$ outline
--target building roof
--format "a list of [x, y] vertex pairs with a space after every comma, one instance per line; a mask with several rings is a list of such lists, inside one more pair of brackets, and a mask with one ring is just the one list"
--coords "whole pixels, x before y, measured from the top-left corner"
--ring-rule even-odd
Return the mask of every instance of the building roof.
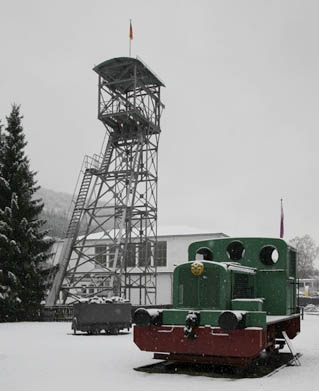
[[93, 68], [93, 70], [105, 80], [111, 84], [108, 87], [115, 90], [116, 89], [124, 93], [135, 89], [134, 83], [135, 75], [135, 65], [136, 67], [136, 79], [137, 83], [147, 86], [154, 85], [166, 87], [165, 86], [162, 81], [139, 59], [128, 57], [118, 57], [103, 62]]
[[[228, 237], [228, 235], [221, 233], [211, 232], [200, 230], [190, 227], [177, 226], [175, 227], [165, 227], [158, 229], [158, 238], [163, 237], [186, 236], [196, 236], [201, 237], [205, 236], [214, 237]], [[87, 237], [88, 240], [101, 240], [110, 239], [102, 232], [97, 232], [92, 234]], [[110, 237], [114, 236], [113, 229], [110, 233]]]

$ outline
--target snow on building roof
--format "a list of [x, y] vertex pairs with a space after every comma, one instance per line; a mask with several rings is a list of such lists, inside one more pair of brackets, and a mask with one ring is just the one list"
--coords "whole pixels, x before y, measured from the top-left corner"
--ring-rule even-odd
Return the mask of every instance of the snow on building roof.
[[[158, 232], [158, 237], [179, 236], [199, 236], [222, 237], [227, 237], [228, 235], [218, 232], [219, 233], [214, 232], [210, 232], [193, 227], [181, 226], [169, 226], [167, 227], [159, 227]], [[97, 232], [89, 235], [86, 239], [93, 240], [98, 240], [109, 239], [114, 236], [114, 230], [109, 231], [110, 237], [109, 237], [103, 232]]]

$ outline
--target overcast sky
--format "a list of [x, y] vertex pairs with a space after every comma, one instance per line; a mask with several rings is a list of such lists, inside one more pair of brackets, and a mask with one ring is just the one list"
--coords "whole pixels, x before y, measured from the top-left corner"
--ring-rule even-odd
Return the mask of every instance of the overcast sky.
[[92, 70], [93, 66], [107, 59], [129, 55], [129, 19], [133, 24], [132, 56], [140, 56], [166, 83], [162, 96], [166, 109], [162, 118], [162, 132], [159, 151], [159, 213], [161, 226], [195, 226], [199, 231], [222, 232], [236, 236], [279, 236], [280, 198], [284, 199], [285, 221], [285, 235], [287, 239], [308, 233], [318, 242], [319, 205], [318, 108], [319, 80], [318, 23], [319, 1], [287, 0], [154, 1], [42, 0], [14, 1], [0, 0], [0, 117], [4, 120], [14, 102], [21, 104], [32, 169], [38, 171], [37, 179], [41, 186], [63, 192], [73, 193], [84, 155], [99, 152], [104, 135], [104, 125], [97, 120], [97, 76]]

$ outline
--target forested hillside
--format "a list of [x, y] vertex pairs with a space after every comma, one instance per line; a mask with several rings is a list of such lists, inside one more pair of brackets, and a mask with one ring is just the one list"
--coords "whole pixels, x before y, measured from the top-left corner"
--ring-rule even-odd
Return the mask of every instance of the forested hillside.
[[[41, 198], [44, 203], [44, 207], [42, 212], [41, 217], [47, 221], [44, 228], [49, 230], [49, 235], [56, 238], [64, 238], [64, 234], [67, 227], [68, 221], [68, 212], [71, 206], [72, 196], [69, 194], [61, 192], [57, 192], [46, 188], [40, 188], [36, 194], [36, 198]], [[112, 221], [110, 221], [106, 224], [110, 227], [112, 227]], [[92, 227], [96, 226], [96, 222], [92, 222]], [[86, 227], [83, 224], [81, 227], [82, 228]]]
[[68, 222], [67, 217], [67, 213], [71, 204], [72, 196], [66, 193], [58, 192], [44, 188], [40, 188], [37, 193], [37, 197], [42, 198], [44, 204], [44, 208], [41, 215], [47, 222], [44, 228], [49, 230], [49, 235], [54, 237], [61, 238], [63, 237], [65, 228]]

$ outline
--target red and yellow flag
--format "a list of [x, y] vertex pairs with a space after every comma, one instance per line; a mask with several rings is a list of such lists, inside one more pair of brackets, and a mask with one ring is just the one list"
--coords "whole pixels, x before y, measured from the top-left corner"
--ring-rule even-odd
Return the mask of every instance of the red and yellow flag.
[[130, 24], [129, 35], [130, 40], [133, 40], [133, 33], [132, 24], [130, 20]]

